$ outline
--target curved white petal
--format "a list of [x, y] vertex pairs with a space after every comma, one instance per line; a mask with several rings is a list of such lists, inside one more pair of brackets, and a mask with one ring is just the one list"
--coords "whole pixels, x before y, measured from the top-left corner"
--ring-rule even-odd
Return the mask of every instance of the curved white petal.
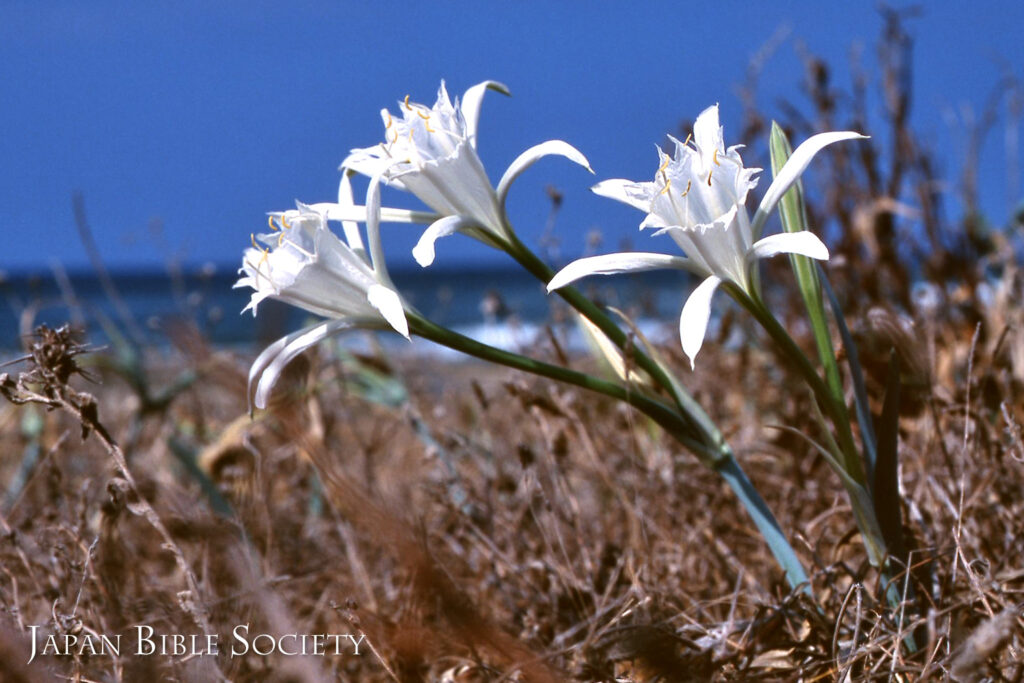
[[512, 95], [507, 86], [499, 82], [488, 80], [473, 86], [466, 90], [461, 100], [460, 106], [466, 125], [466, 135], [471, 144], [475, 149], [480, 108], [484, 94], [488, 90], [493, 90], [508, 96]]
[[[342, 166], [338, 192], [338, 205], [345, 207], [355, 207], [354, 196], [352, 189], [350, 177], [355, 172]], [[365, 254], [365, 250], [359, 230], [357, 221], [351, 220], [341, 220], [342, 226], [346, 241], [353, 250], [360, 254]], [[325, 216], [330, 212], [324, 211]]]
[[861, 139], [869, 137], [855, 132], [845, 131], [818, 134], [806, 140], [796, 148], [767, 190], [751, 222], [751, 227], [754, 235], [759, 235], [765, 221], [786, 192], [799, 178], [815, 155], [824, 148], [836, 142], [852, 139]]
[[503, 175], [497, 187], [496, 192], [499, 204], [504, 213], [506, 198], [511, 184], [528, 168], [543, 157], [553, 155], [560, 155], [593, 172], [586, 157], [573, 146], [561, 140], [551, 140], [531, 147], [518, 156], [509, 166]]
[[453, 234], [467, 228], [474, 227], [477, 223], [460, 216], [447, 216], [436, 221], [426, 229], [413, 249], [412, 253], [416, 261], [423, 267], [431, 265], [435, 258], [435, 250], [434, 243], [439, 239]]
[[[325, 216], [328, 220], [337, 221], [350, 221], [365, 222], [367, 218], [366, 206], [349, 206], [339, 203], [321, 202], [309, 205], [309, 208]], [[422, 211], [382, 207], [380, 211], [380, 218], [381, 222], [428, 224], [437, 220], [440, 216], [436, 213], [428, 211]]]
[[369, 303], [380, 312], [390, 326], [409, 340], [409, 334], [408, 323], [402, 301], [397, 292], [386, 286], [377, 284], [370, 287], [367, 294]]
[[683, 352], [690, 358], [692, 370], [695, 365], [695, 358], [702, 345], [710, 318], [712, 296], [722, 280], [713, 274], [703, 281], [690, 295], [684, 305], [680, 318], [680, 335]]
[[[250, 402], [260, 409], [266, 408], [270, 394], [279, 377], [290, 361], [310, 347], [330, 336], [344, 330], [356, 327], [356, 322], [348, 320], [331, 320], [318, 323], [288, 335], [274, 342], [258, 355], [250, 370], [248, 381], [248, 391]], [[253, 382], [258, 379], [257, 386], [253, 390]]]
[[829, 260], [829, 253], [827, 247], [816, 235], [808, 231], [774, 234], [761, 239], [754, 243], [747, 255], [748, 263], [755, 259], [768, 258], [781, 253], [797, 254], [819, 260]]
[[368, 186], [366, 198], [367, 226], [367, 237], [372, 267], [380, 281], [390, 284], [390, 280], [387, 270], [380, 235], [381, 209], [380, 186], [382, 176], [378, 175], [371, 178]]
[[682, 269], [705, 277], [708, 272], [688, 258], [656, 253], [633, 252], [631, 253], [617, 253], [584, 258], [573, 262], [564, 267], [552, 278], [546, 287], [549, 293], [587, 276], [613, 274], [627, 272], [638, 272], [666, 268]]
[[599, 195], [625, 203], [645, 213], [650, 212], [651, 202], [648, 193], [639, 190], [644, 184], [624, 179], [609, 179], [600, 182], [591, 187], [591, 191]]

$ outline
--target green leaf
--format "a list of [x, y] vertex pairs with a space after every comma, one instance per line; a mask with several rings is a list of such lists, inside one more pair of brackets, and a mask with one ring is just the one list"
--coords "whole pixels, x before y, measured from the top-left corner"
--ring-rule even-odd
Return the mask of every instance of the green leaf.
[[847, 325], [837, 298], [820, 266], [818, 272], [821, 285], [829, 299], [831, 308], [845, 348], [854, 392], [855, 408], [864, 447], [864, 454], [868, 480], [872, 481], [876, 460], [876, 441], [871, 413], [869, 407], [863, 373], [856, 346]]
[[[816, 269], [809, 258], [791, 253], [790, 259], [807, 312], [829, 389], [835, 400], [843, 400], [843, 389], [829, 330]], [[786, 232], [799, 232], [809, 230], [803, 196], [802, 183], [798, 180], [783, 197], [778, 205], [783, 228]], [[770, 139], [770, 149], [773, 175], [778, 175], [792, 153], [792, 149], [785, 134], [779, 125], [773, 121]]]

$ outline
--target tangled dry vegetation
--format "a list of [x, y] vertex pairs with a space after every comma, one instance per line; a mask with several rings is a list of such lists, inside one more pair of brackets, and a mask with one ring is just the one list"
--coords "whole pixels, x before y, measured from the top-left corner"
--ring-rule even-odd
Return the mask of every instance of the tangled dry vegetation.
[[[780, 571], [725, 486], [641, 417], [604, 399], [476, 364], [383, 366], [380, 359], [311, 356], [294, 365], [271, 410], [250, 421], [245, 402], [245, 359], [207, 350], [185, 334], [173, 373], [150, 367], [149, 383], [171, 385], [181, 363], [191, 363], [196, 377], [170, 400], [148, 406], [120, 374], [92, 365], [102, 384], [87, 384], [78, 371], [89, 359], [58, 330], [35, 340], [32, 372], [0, 378], [5, 396], [30, 404], [0, 406], [4, 482], [12, 483], [3, 511], [0, 642], [9, 681], [65, 676], [87, 680], [333, 680], [803, 680], [960, 677], [965, 680], [1020, 680], [1020, 594], [1024, 586], [1024, 457], [1020, 310], [1007, 295], [1022, 283], [1009, 273], [1002, 293], [976, 324], [957, 315], [911, 321], [875, 309], [860, 322], [863, 348], [893, 344], [907, 357], [914, 400], [905, 402], [900, 445], [905, 517], [914, 548], [912, 576], [898, 578], [905, 604], [895, 612], [882, 599], [878, 576], [867, 564], [840, 487], [808, 442], [775, 424], [812, 431], [807, 401], [765, 349], [711, 355], [693, 379], [697, 396], [715, 412], [752, 477], [811, 568], [814, 600], [788, 591]], [[372, 647], [344, 657], [47, 657], [26, 666], [31, 650], [25, 627], [37, 623], [45, 633], [115, 634], [145, 623], [164, 633], [220, 633], [224, 643], [235, 625], [249, 623], [253, 633], [364, 633]], [[19, 475], [17, 455], [35, 450], [39, 457]], [[899, 643], [912, 632], [920, 646], [914, 655]]]

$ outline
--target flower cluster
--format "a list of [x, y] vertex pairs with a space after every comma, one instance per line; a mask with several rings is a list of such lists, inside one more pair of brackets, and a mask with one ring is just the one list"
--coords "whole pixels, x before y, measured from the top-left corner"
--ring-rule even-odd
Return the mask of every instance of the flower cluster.
[[452, 104], [443, 81], [433, 108], [411, 102], [407, 96], [399, 105], [399, 115], [393, 115], [386, 109], [381, 112], [385, 130], [385, 141], [372, 147], [352, 150], [341, 166], [344, 178], [351, 171], [371, 178], [379, 177], [390, 186], [412, 193], [437, 213], [436, 219], [424, 232], [412, 254], [422, 266], [431, 265], [435, 256], [434, 244], [439, 238], [458, 233], [463, 233], [501, 250], [512, 233], [505, 212], [506, 197], [513, 181], [532, 164], [545, 156], [560, 155], [590, 170], [589, 162], [578, 150], [563, 141], [553, 140], [532, 147], [519, 156], [506, 170], [496, 188], [492, 184], [477, 153], [477, 132], [480, 109], [485, 91], [492, 90], [508, 95], [507, 87], [495, 81], [485, 81], [470, 88]]
[[710, 316], [712, 295], [723, 282], [730, 282], [751, 293], [756, 281], [752, 276], [752, 267], [757, 260], [787, 252], [827, 261], [828, 249], [814, 234], [807, 231], [777, 234], [757, 239], [763, 224], [785, 192], [794, 184], [817, 152], [833, 142], [864, 136], [849, 132], [827, 133], [811, 137], [798, 148], [766, 192], [752, 220], [745, 206], [749, 191], [757, 185], [758, 168], [745, 168], [736, 146], [726, 147], [716, 105], [704, 110], [696, 120], [692, 138], [684, 142], [671, 138], [675, 148], [673, 157], [658, 149], [660, 165], [652, 182], [639, 182], [617, 179], [603, 181], [591, 188], [596, 193], [628, 204], [648, 214], [639, 227], [657, 229], [656, 235], [668, 234], [686, 254], [686, 258], [654, 253], [618, 253], [580, 259], [563, 268], [547, 285], [550, 292], [589, 275], [640, 271], [664, 268], [681, 268], [704, 279], [685, 302], [679, 324], [682, 348], [693, 363], [704, 339]]
[[409, 332], [404, 303], [380, 266], [376, 267], [361, 248], [356, 249], [336, 236], [329, 228], [325, 215], [299, 203], [298, 209], [269, 215], [270, 232], [252, 238], [253, 246], [246, 250], [236, 287], [249, 287], [253, 289], [247, 310], [252, 309], [254, 316], [260, 302], [268, 298], [277, 299], [329, 319], [279, 339], [260, 355], [250, 372], [250, 381], [259, 378], [253, 401], [257, 407], [265, 407], [269, 393], [284, 367], [296, 356], [328, 336], [350, 328], [391, 328], [408, 338]]

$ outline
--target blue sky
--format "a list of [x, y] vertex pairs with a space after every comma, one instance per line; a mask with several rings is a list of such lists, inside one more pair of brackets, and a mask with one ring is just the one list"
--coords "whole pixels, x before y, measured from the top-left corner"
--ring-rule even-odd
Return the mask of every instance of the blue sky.
[[[514, 97], [489, 94], [481, 117], [480, 154], [494, 179], [520, 151], [545, 139], [563, 138], [587, 154], [599, 178], [650, 179], [656, 167], [654, 146], [708, 105], [720, 101], [727, 142], [735, 141], [741, 113], [735, 92], [752, 54], [778, 29], [789, 35], [765, 66], [758, 94], [768, 113], [780, 96], [797, 99], [801, 73], [795, 45], [801, 43], [843, 67], [854, 43], [863, 43], [869, 67], [882, 21], [873, 3], [789, 2], [766, 3], [478, 2], [416, 3], [309, 0], [280, 3], [249, 1], [151, 3], [104, 0], [0, 0], [5, 39], [0, 42], [0, 194], [6, 239], [0, 270], [43, 268], [54, 258], [73, 268], [86, 264], [72, 219], [70, 194], [80, 189], [103, 255], [114, 267], [146, 267], [177, 257], [190, 262], [235, 263], [268, 212], [335, 197], [338, 164], [350, 148], [373, 145], [382, 138], [379, 110], [406, 95], [431, 105], [442, 77], [454, 94], [485, 78], [507, 82]], [[978, 110], [998, 79], [1000, 59], [1021, 73], [1024, 2], [979, 2], [968, 15], [962, 2], [927, 2], [923, 16], [912, 21], [918, 84], [914, 116], [917, 127], [948, 151], [947, 170], [956, 165], [958, 139], [946, 120], [968, 102]], [[566, 195], [557, 230], [567, 257], [580, 253], [587, 231], [600, 228], [610, 249], [625, 235], [646, 249], [662, 248], [636, 233], [641, 215], [587, 192], [596, 177], [554, 158], [535, 165], [513, 190], [509, 213], [528, 241], [541, 234], [548, 207], [543, 188], [554, 182]], [[1005, 168], [998, 134], [987, 149], [983, 201], [997, 222], [1006, 216]], [[493, 256], [473, 240], [455, 238], [439, 245], [438, 263], [451, 264]], [[387, 225], [388, 257], [394, 268], [409, 263], [416, 228]], [[386, 190], [385, 204], [403, 204], [400, 194]], [[151, 230], [154, 218], [163, 222], [161, 235]]]

